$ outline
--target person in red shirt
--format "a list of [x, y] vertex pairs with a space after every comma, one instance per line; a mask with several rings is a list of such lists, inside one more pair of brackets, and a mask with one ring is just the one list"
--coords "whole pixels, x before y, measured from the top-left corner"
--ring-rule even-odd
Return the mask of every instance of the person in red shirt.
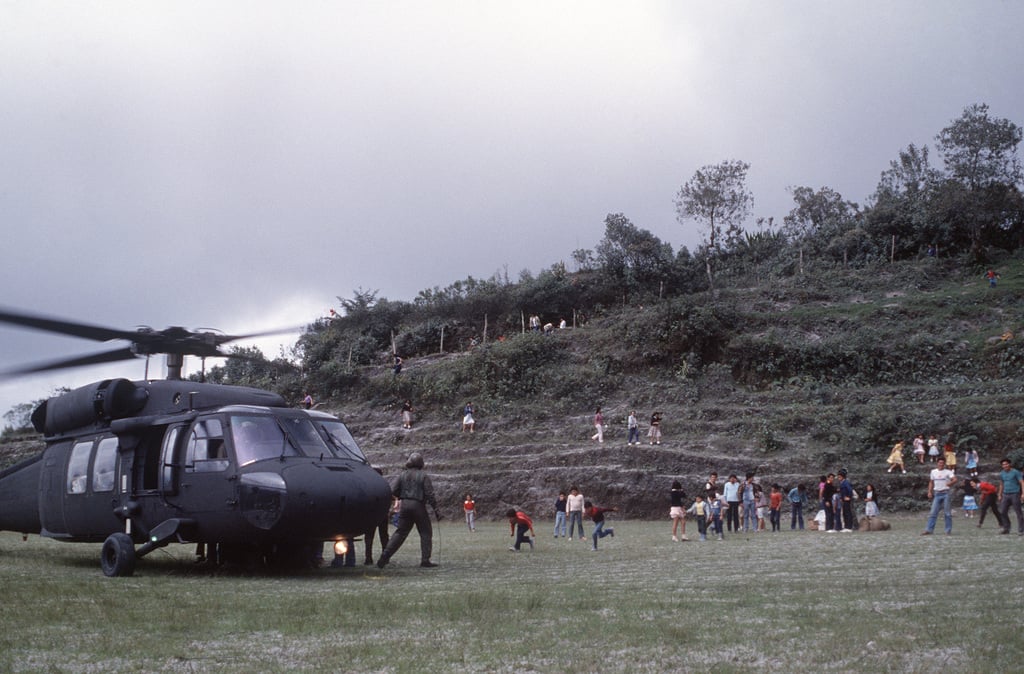
[[595, 506], [590, 502], [585, 502], [586, 515], [591, 518], [594, 523], [594, 528], [592, 536], [593, 542], [592, 550], [596, 551], [598, 548], [598, 539], [607, 536], [615, 537], [613, 528], [604, 529], [605, 520], [604, 513], [609, 512], [617, 512], [617, 508], [613, 507], [609, 508], [603, 508]]
[[991, 509], [1001, 529], [1003, 526], [1002, 518], [997, 506], [998, 492], [998, 488], [989, 482], [972, 478], [971, 482], [976, 488], [980, 496], [980, 506], [979, 504], [980, 516], [977, 526], [981, 528], [988, 510]]
[[[528, 543], [532, 552], [534, 548], [533, 538], [535, 535], [533, 530], [532, 521], [524, 512], [514, 509], [508, 509], [506, 515], [510, 523], [511, 536], [516, 536], [515, 541], [513, 546], [508, 549], [511, 551], [519, 551], [523, 542]], [[528, 530], [530, 536], [525, 535]]]
[[780, 484], [773, 484], [771, 489], [770, 500], [770, 520], [772, 532], [780, 531], [781, 509], [782, 500], [783, 496]]
[[466, 494], [464, 502], [464, 510], [466, 523], [470, 532], [475, 532], [475, 503], [471, 494]]

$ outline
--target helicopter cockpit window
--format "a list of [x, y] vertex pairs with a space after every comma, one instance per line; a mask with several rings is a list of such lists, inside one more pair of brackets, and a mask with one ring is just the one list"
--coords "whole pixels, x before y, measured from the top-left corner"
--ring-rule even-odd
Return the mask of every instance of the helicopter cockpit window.
[[191, 470], [195, 472], [214, 472], [226, 470], [228, 463], [221, 421], [217, 418], [198, 419], [193, 426], [190, 434], [186, 451], [186, 470]]
[[118, 442], [117, 438], [109, 437], [101, 440], [98, 445], [93, 465], [92, 482], [92, 492], [109, 492], [113, 490], [115, 482], [115, 474]]
[[94, 441], [90, 440], [83, 442], [78, 442], [72, 447], [67, 470], [67, 493], [72, 494], [82, 494], [86, 493], [89, 460]]
[[303, 455], [310, 457], [316, 457], [329, 456], [333, 453], [311, 421], [306, 416], [281, 416], [278, 420], [292, 442], [297, 444]]
[[307, 417], [256, 415], [232, 415], [231, 428], [236, 453], [238, 457], [239, 466], [265, 459], [302, 455], [312, 457], [332, 456], [333, 452], [328, 446], [318, 431]]
[[243, 466], [257, 461], [286, 456], [297, 456], [298, 452], [286, 438], [276, 419], [268, 415], [232, 415], [230, 423], [232, 439], [239, 465]]
[[314, 422], [323, 430], [336, 455], [341, 458], [352, 458], [365, 462], [366, 458], [344, 423], [339, 420], [318, 420]]

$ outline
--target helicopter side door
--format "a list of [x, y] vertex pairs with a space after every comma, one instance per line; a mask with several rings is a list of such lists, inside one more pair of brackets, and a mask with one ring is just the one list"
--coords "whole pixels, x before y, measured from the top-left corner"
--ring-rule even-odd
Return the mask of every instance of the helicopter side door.
[[[178, 446], [183, 463], [177, 476], [176, 495], [168, 500], [176, 504], [184, 516], [196, 519], [198, 536], [204, 541], [218, 541], [230, 536], [237, 527], [237, 501], [235, 483], [235, 473], [224, 438], [224, 420], [218, 415], [199, 416], [187, 430], [183, 445]], [[173, 469], [164, 477], [169, 477], [177, 470]], [[173, 481], [165, 484], [165, 488], [173, 486]]]
[[67, 533], [75, 540], [103, 541], [107, 535], [122, 528], [124, 524], [114, 515], [117, 504], [117, 472], [119, 439], [109, 435], [74, 441], [69, 452], [63, 484], [63, 510]]

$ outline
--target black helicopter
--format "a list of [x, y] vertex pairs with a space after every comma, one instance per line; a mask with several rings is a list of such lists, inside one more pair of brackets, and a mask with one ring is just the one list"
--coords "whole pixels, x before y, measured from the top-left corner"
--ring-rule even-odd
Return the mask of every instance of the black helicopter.
[[0, 322], [99, 341], [126, 340], [129, 346], [93, 355], [50, 362], [1, 373], [10, 376], [166, 354], [167, 380], [107, 379], [41, 402], [30, 417], [36, 430], [44, 435], [46, 445], [43, 453], [0, 471], [0, 530], [36, 534], [67, 542], [102, 542], [101, 567], [106, 576], [131, 576], [137, 559], [171, 543], [204, 543], [220, 561], [282, 565], [296, 563], [325, 541], [349, 540], [371, 529], [387, 515], [392, 493], [386, 480], [372, 468], [341, 419], [319, 411], [291, 408], [279, 394], [252, 388], [192, 382], [180, 379], [184, 356], [231, 357], [219, 348], [227, 342], [271, 334], [228, 335], [179, 328], [119, 330], [0, 309]]

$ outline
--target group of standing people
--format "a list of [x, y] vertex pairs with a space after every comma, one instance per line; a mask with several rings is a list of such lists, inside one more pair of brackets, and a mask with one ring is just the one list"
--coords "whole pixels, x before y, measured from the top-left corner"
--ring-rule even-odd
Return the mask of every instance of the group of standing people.
[[[647, 436], [651, 445], [660, 445], [662, 436], [661, 430], [662, 412], [656, 411], [651, 414]], [[635, 411], [631, 411], [627, 418], [627, 445], [641, 445], [639, 422]], [[601, 407], [597, 407], [593, 419], [595, 432], [590, 438], [600, 443], [604, 443], [604, 432], [605, 428], [604, 417]]]
[[593, 531], [590, 537], [593, 550], [598, 550], [598, 540], [607, 536], [614, 536], [614, 530], [610, 528], [605, 529], [605, 512], [618, 512], [616, 507], [604, 508], [596, 506], [591, 502], [585, 499], [578, 487], [572, 486], [568, 494], [560, 491], [554, 505], [555, 524], [553, 534], [556, 539], [560, 537], [565, 538], [567, 534], [571, 542], [576, 534], [579, 541], [586, 541], [584, 533], [583, 521], [585, 517], [590, 518], [594, 525]]

